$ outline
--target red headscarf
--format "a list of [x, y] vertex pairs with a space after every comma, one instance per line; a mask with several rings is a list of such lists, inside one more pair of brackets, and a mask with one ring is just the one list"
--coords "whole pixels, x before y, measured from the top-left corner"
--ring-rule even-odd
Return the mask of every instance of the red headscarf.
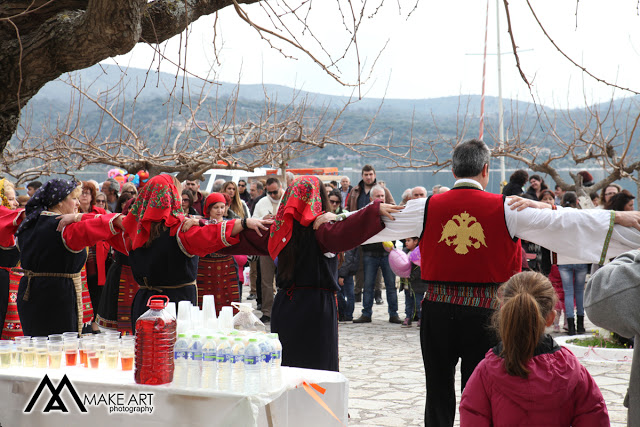
[[226, 205], [228, 205], [226, 198], [223, 196], [227, 195], [225, 194], [215, 192], [208, 195], [204, 203], [203, 214], [207, 219], [209, 216], [209, 211], [210, 207], [217, 203], [223, 203]]
[[151, 224], [163, 221], [167, 227], [171, 229], [171, 236], [175, 235], [178, 229], [176, 226], [181, 224], [184, 219], [184, 215], [181, 206], [181, 197], [170, 175], [163, 174], [154, 177], [142, 188], [136, 200], [131, 207], [128, 214], [123, 221], [123, 225], [132, 243], [132, 249], [134, 250], [144, 245], [149, 238]]
[[286, 190], [281, 202], [272, 227], [268, 245], [269, 254], [274, 260], [280, 252], [288, 243], [292, 234], [293, 220], [298, 221], [302, 226], [307, 227], [320, 215], [324, 213], [322, 209], [322, 201], [320, 191], [320, 180], [314, 176], [307, 175], [296, 178]]

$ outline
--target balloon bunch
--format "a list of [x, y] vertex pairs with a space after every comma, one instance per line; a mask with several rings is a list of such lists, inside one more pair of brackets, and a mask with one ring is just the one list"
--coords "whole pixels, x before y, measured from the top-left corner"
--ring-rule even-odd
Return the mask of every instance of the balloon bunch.
[[114, 168], [109, 170], [107, 174], [108, 178], [112, 178], [116, 180], [119, 184], [122, 189], [122, 185], [126, 182], [126, 171], [123, 170], [118, 168]]
[[112, 178], [119, 182], [121, 187], [126, 182], [130, 182], [139, 188], [145, 185], [149, 180], [149, 172], [145, 170], [141, 170], [134, 174], [129, 174], [125, 171], [118, 168], [114, 168], [109, 170], [107, 174], [108, 178]]

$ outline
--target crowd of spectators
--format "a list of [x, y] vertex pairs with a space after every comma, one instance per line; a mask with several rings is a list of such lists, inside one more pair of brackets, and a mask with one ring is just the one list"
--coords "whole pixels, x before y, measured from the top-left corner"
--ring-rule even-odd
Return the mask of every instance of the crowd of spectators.
[[[336, 254], [337, 312], [338, 322], [372, 323], [373, 304], [387, 304], [388, 322], [407, 328], [422, 325], [422, 302], [428, 287], [422, 277], [420, 265], [414, 264], [408, 277], [397, 277], [390, 264], [388, 247], [378, 242], [364, 244]], [[62, 244], [87, 249], [82, 269], [82, 283], [73, 285], [93, 312], [93, 322], [78, 321], [84, 332], [99, 333], [102, 327], [132, 333], [136, 316], [129, 314], [136, 303], [134, 297], [137, 284], [126, 251], [108, 238], [80, 238], [82, 229], [68, 228]], [[164, 186], [180, 191], [177, 203], [183, 214], [204, 224], [223, 224], [230, 219], [246, 228], [246, 220], [273, 221], [284, 198], [298, 196], [289, 187], [300, 184], [292, 172], [287, 172], [283, 180], [277, 177], [233, 181], [215, 180], [211, 193], [202, 192], [200, 180], [190, 179], [180, 183], [169, 177]], [[186, 269], [198, 268], [197, 291], [183, 297], [195, 300], [215, 289], [222, 298], [216, 302], [216, 309], [233, 301], [242, 301], [242, 283], [248, 279], [249, 292], [245, 300], [255, 300], [263, 323], [271, 322], [274, 301], [279, 285], [278, 262], [269, 255], [229, 255], [205, 252], [213, 245], [182, 247], [181, 243], [175, 250], [186, 255], [185, 263], [194, 263], [188, 259], [201, 252], [199, 263]], [[588, 273], [600, 266], [581, 264], [559, 264], [552, 251], [522, 239], [522, 269], [542, 273], [543, 276], [527, 276], [529, 282], [547, 284], [542, 277], [546, 276], [555, 297], [544, 303], [555, 308], [553, 316], [546, 311], [542, 317], [546, 325], [560, 330], [560, 317], [564, 314], [563, 327], [569, 335], [585, 332], [583, 294]], [[524, 170], [516, 170], [501, 192], [505, 196], [516, 196], [545, 203], [554, 208], [591, 208], [633, 212], [635, 196], [614, 182], [607, 185], [600, 192], [590, 191], [592, 206], [580, 206], [588, 201], [556, 184], [554, 192], [539, 174], [530, 175]], [[313, 189], [323, 191], [318, 197], [326, 211], [345, 219], [352, 213], [371, 206], [396, 205], [394, 197], [370, 164], [361, 168], [360, 180], [354, 186], [346, 175], [325, 183], [313, 184]], [[77, 212], [90, 215], [93, 221], [103, 216], [101, 234], [114, 229], [115, 213], [127, 213], [143, 192], [132, 183], [121, 183], [112, 177], [102, 182], [84, 181], [76, 188], [68, 188], [68, 196], [77, 193]], [[56, 184], [33, 181], [26, 186], [27, 195], [19, 195], [9, 183], [3, 184], [3, 203], [11, 209], [22, 208], [36, 195]], [[438, 184], [429, 191], [422, 185], [404, 190], [399, 206], [406, 206], [411, 201], [445, 193], [451, 188]], [[390, 242], [407, 253], [420, 247], [421, 234]], [[595, 184], [590, 172], [582, 171], [580, 175], [582, 187], [587, 189]], [[149, 242], [166, 233], [175, 225], [167, 224], [150, 233]], [[398, 292], [404, 292], [405, 305], [404, 319], [399, 315]], [[0, 304], [1, 323], [5, 337], [7, 309]], [[75, 209], [57, 205], [59, 215], [72, 215]], [[87, 320], [87, 312], [78, 305], [76, 318]], [[30, 333], [40, 333], [40, 326], [29, 323]], [[81, 279], [74, 273], [59, 279]], [[65, 322], [72, 325], [78, 319], [68, 318]], [[119, 226], [124, 230], [127, 225], [119, 218]], [[10, 320], [15, 323], [9, 328], [16, 334], [15, 319]], [[5, 303], [13, 299], [0, 294]], [[157, 289], [144, 287], [149, 293]], [[73, 262], [83, 262], [80, 256]]]

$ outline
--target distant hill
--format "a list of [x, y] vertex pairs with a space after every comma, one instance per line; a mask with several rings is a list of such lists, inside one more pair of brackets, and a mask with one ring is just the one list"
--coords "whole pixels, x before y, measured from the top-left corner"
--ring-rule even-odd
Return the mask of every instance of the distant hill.
[[[454, 139], [460, 130], [462, 117], [467, 113], [467, 139], [478, 134], [480, 95], [465, 97], [454, 96], [428, 99], [390, 99], [366, 98], [350, 104], [341, 118], [341, 138], [346, 141], [357, 141], [364, 135], [377, 112], [377, 117], [373, 130], [378, 133], [376, 141], [384, 145], [389, 141], [407, 141], [410, 136], [420, 136], [426, 140], [441, 137]], [[119, 85], [124, 95], [120, 100], [123, 117], [127, 117], [135, 101], [135, 123], [144, 126], [144, 137], [151, 142], [168, 139], [166, 103], [171, 91], [180, 98], [187, 87], [193, 98], [206, 85], [198, 78], [130, 68], [125, 71], [114, 65], [96, 65], [86, 69], [72, 73], [72, 78], [92, 95], [103, 94]], [[285, 106], [295, 97], [298, 101], [306, 98], [310, 106], [308, 110], [309, 116], [320, 115], [324, 109], [339, 111], [350, 101], [348, 97], [312, 93], [278, 85], [237, 85], [222, 82], [210, 92], [205, 107], [216, 108], [216, 101], [223, 103], [239, 89], [237, 111], [238, 117], [258, 117], [264, 108], [265, 95]], [[54, 126], [59, 114], [62, 119], [67, 112], [73, 89], [62, 81], [68, 77], [64, 76], [59, 80], [48, 83], [28, 104], [24, 116], [30, 119], [33, 130]], [[528, 134], [532, 144], [553, 150], [553, 146], [543, 142], [545, 131], [544, 126], [535, 120], [536, 107], [533, 103], [504, 99], [505, 123], [509, 123], [512, 117], [516, 118], [524, 134]], [[356, 167], [362, 166], [363, 158], [341, 147], [330, 146], [311, 156], [294, 161], [293, 165]], [[101, 116], [97, 107], [85, 102], [82, 112], [82, 126], [90, 132], [97, 131]], [[485, 120], [487, 129], [498, 127], [498, 98], [485, 97]], [[614, 103], [615, 109], [630, 108], [637, 110], [640, 96], [626, 100], [619, 100]], [[561, 122], [557, 132], [568, 139], [572, 136], [570, 128]], [[387, 166], [374, 156], [366, 160], [381, 170]], [[173, 106], [173, 121], [180, 120], [181, 110]], [[490, 146], [494, 143], [488, 130], [484, 138]], [[438, 155], [448, 156], [448, 147], [442, 146]], [[197, 120], [210, 120], [209, 116], [203, 112]], [[571, 112], [579, 119], [581, 110], [576, 109]], [[551, 115], [556, 111], [546, 109]], [[109, 98], [115, 98], [113, 90]], [[512, 167], [518, 165], [508, 161]]]

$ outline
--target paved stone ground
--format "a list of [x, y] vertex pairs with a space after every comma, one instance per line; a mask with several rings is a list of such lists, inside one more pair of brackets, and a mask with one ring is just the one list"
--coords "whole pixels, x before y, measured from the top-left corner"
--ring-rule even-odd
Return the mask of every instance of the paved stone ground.
[[[423, 426], [425, 390], [424, 373], [419, 340], [419, 331], [415, 323], [408, 329], [388, 322], [386, 300], [384, 305], [374, 305], [373, 323], [367, 324], [339, 323], [340, 353], [340, 371], [350, 380], [349, 401], [350, 426]], [[626, 409], [622, 404], [628, 383], [631, 363], [583, 362], [599, 386], [607, 404], [612, 426], [626, 426]], [[404, 294], [399, 294], [399, 316], [404, 319]], [[460, 397], [460, 372], [458, 368], [456, 375], [456, 390], [458, 405]], [[356, 302], [356, 312], [353, 316], [358, 316], [362, 305]], [[596, 328], [587, 321], [586, 329]], [[456, 410], [456, 426], [459, 426], [459, 416]]]
[[[415, 321], [412, 327], [406, 328], [388, 322], [386, 299], [383, 305], [373, 305], [373, 322], [369, 324], [354, 324], [350, 322], [339, 324], [340, 370], [349, 380], [349, 404], [350, 426], [423, 426], [425, 392], [424, 371], [421, 354], [418, 329]], [[607, 404], [612, 426], [626, 426], [626, 409], [621, 405], [627, 389], [631, 363], [583, 362], [599, 386]], [[400, 317], [404, 319], [404, 293], [398, 296]], [[456, 390], [459, 405], [460, 373], [458, 368], [456, 376]], [[354, 317], [359, 317], [362, 304], [357, 302]], [[587, 330], [596, 328], [586, 320]], [[244, 298], [248, 295], [248, 286], [243, 289]], [[459, 427], [459, 416], [457, 412], [455, 425]], [[552, 331], [550, 327], [548, 332], [556, 336]]]

